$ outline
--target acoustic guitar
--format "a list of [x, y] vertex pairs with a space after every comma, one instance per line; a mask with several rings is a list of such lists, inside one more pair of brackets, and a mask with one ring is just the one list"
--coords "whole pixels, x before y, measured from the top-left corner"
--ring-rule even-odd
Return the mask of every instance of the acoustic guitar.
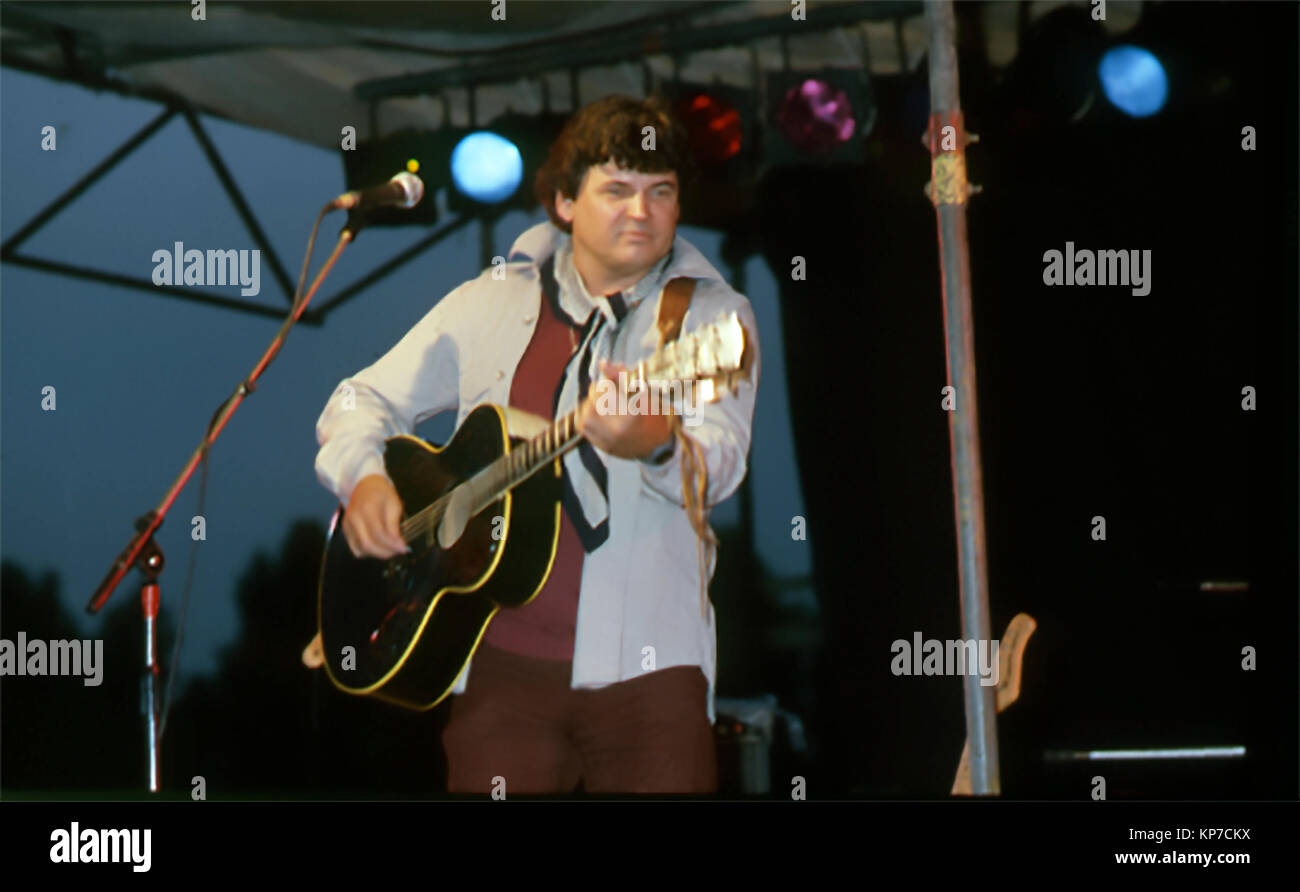
[[[511, 436], [501, 407], [487, 403], [472, 410], [442, 448], [410, 435], [387, 439], [383, 462], [404, 507], [400, 530], [411, 551], [387, 560], [354, 557], [340, 529], [346, 511], [340, 504], [331, 521], [318, 586], [319, 647], [315, 641], [303, 655], [308, 665], [321, 657], [333, 685], [350, 694], [373, 696], [415, 710], [431, 709], [447, 697], [497, 611], [526, 605], [540, 592], [553, 564], [560, 530], [562, 456], [580, 443], [576, 409], [530, 440]], [[680, 411], [688, 394], [707, 402], [733, 389], [748, 372], [745, 332], [735, 311], [665, 345], [630, 371], [631, 389]]]

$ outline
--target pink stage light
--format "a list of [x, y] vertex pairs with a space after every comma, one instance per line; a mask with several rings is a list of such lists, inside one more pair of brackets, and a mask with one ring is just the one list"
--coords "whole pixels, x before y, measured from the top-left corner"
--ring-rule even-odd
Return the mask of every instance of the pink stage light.
[[844, 92], [819, 79], [809, 78], [786, 92], [777, 115], [777, 125], [785, 137], [799, 150], [812, 155], [827, 155], [839, 145], [852, 139], [856, 126], [851, 105]]

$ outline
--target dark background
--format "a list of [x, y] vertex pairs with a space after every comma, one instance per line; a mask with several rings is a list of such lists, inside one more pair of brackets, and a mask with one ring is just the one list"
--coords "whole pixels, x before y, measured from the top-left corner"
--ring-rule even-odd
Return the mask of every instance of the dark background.
[[[1107, 776], [1110, 797], [1296, 797], [1296, 146], [1296, 6], [1161, 4], [1127, 38], [1166, 60], [1172, 95], [1163, 113], [1137, 123], [1105, 104], [1074, 127], [1063, 118], [1075, 105], [1052, 75], [1064, 33], [1087, 33], [1086, 15], [1067, 9], [1007, 79], [994, 82], [979, 65], [977, 40], [962, 48], [961, 88], [967, 127], [982, 138], [967, 151], [972, 180], [986, 187], [970, 204], [969, 222], [992, 626], [999, 634], [1014, 613], [1028, 611], [1041, 625], [1027, 647], [1023, 698], [1000, 722], [1004, 790], [1010, 796], [1084, 798], [1093, 774]], [[914, 197], [927, 160], [912, 150], [927, 105], [922, 83], [878, 83], [882, 106], [880, 155], [860, 170], [792, 173], [771, 184], [763, 232], [766, 257], [779, 268], [794, 232], [812, 235], [807, 288], [789, 283], [782, 295], [797, 442], [827, 632], [820, 665], [817, 721], [825, 746], [818, 768], [833, 766], [848, 788], [898, 798], [945, 793], [964, 729], [960, 687], [944, 679], [893, 678], [877, 655], [915, 628], [938, 639], [960, 638], [946, 417], [936, 409], [945, 377], [933, 212]], [[1079, 248], [1146, 248], [1152, 251], [1152, 291], [1141, 298], [1120, 287], [1045, 287], [1042, 254], [1069, 241]], [[1248, 758], [1235, 762], [1052, 766], [1041, 760], [1046, 748], [1170, 747], [1244, 744]], [[1249, 594], [1201, 594], [1198, 584], [1209, 579], [1248, 580]], [[1273, 134], [1257, 152], [1241, 151], [1241, 127]], [[1241, 411], [1241, 388], [1249, 383], [1262, 395], [1258, 412]], [[1246, 644], [1262, 656], [1254, 673], [1239, 668]], [[1107, 541], [1090, 538], [1092, 516], [1106, 517]]]

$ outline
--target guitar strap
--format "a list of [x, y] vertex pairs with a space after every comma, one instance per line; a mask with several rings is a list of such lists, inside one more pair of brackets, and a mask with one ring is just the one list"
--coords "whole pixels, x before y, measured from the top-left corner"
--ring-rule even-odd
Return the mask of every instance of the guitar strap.
[[[671, 424], [677, 452], [681, 455], [683, 502], [692, 526], [698, 537], [701, 586], [701, 616], [707, 618], [707, 577], [708, 567], [703, 547], [716, 550], [717, 540], [708, 523], [708, 512], [705, 506], [707, 495], [707, 468], [701, 447], [683, 431], [679, 415], [672, 415]], [[662, 292], [657, 319], [661, 347], [677, 339], [695, 289], [695, 279], [680, 277], [669, 281]]]
[[660, 347], [675, 340], [680, 333], [682, 323], [695, 289], [695, 280], [687, 277], [679, 277], [671, 280], [664, 287], [658, 311], [657, 326], [660, 333]]

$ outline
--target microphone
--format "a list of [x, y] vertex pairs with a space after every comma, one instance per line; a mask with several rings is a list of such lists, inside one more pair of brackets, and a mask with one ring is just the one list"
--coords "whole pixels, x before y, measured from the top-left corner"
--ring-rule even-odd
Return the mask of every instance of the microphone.
[[419, 203], [424, 193], [424, 184], [420, 178], [411, 173], [403, 171], [384, 184], [347, 192], [335, 199], [330, 205], [330, 209], [365, 210], [392, 205], [405, 209], [410, 208]]

